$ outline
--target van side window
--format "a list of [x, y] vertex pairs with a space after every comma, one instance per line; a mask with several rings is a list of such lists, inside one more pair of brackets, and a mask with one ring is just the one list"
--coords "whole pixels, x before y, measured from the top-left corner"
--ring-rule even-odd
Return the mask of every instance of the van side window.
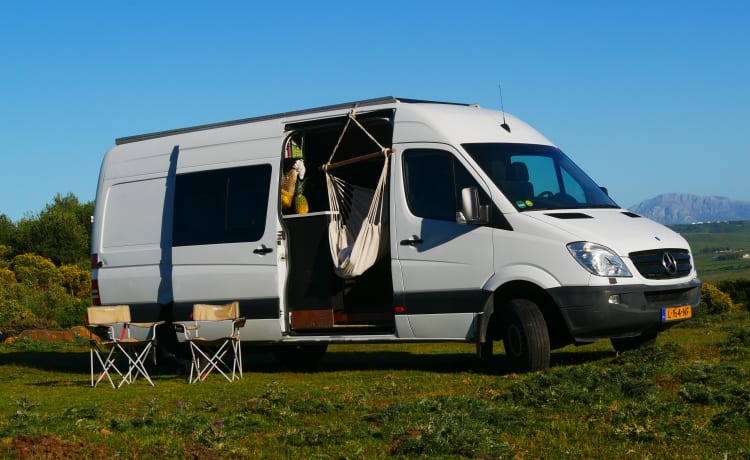
[[270, 164], [248, 166], [180, 174], [176, 176], [173, 236], [173, 246], [216, 244], [259, 241], [262, 237], [265, 229], [271, 173], [272, 169]]
[[407, 201], [410, 209], [415, 216], [419, 217], [439, 220], [456, 221], [456, 213], [459, 209], [461, 188], [475, 186], [480, 190], [480, 204], [490, 204], [489, 198], [467, 170], [449, 152], [431, 149], [411, 149], [403, 153], [404, 177]]

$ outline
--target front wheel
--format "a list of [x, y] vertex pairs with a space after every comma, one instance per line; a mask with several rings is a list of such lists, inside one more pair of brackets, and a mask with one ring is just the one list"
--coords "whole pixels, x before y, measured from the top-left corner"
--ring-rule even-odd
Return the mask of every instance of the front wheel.
[[543, 316], [540, 309], [534, 302], [524, 299], [511, 299], [505, 307], [506, 319], [503, 323], [503, 340], [507, 361], [513, 369], [523, 372], [531, 372], [545, 369], [549, 367], [550, 357], [550, 343], [548, 330]]

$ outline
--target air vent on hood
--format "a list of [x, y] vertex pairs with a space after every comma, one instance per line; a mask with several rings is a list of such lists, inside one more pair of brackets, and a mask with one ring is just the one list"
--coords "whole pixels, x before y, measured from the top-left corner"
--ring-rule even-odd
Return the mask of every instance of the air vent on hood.
[[624, 212], [622, 212], [623, 215], [634, 218], [640, 218], [643, 217], [635, 213], [628, 211]]
[[591, 216], [586, 214], [574, 212], [568, 213], [547, 213], [546, 216], [554, 217], [560, 219], [585, 219], [594, 218]]

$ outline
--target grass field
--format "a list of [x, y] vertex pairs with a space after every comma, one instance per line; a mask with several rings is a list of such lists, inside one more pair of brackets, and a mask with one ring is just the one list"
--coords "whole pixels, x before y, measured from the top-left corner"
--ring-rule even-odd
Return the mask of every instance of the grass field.
[[554, 352], [550, 370], [523, 375], [505, 372], [500, 359], [484, 364], [475, 358], [472, 346], [463, 344], [355, 345], [331, 347], [315, 373], [286, 372], [266, 353], [245, 353], [245, 379], [231, 384], [214, 375], [199, 385], [188, 386], [184, 376], [155, 372], [155, 388], [140, 380], [115, 391], [108, 385], [90, 389], [87, 347], [80, 345], [53, 345], [24, 341], [0, 346], [0, 458], [389, 458], [750, 458], [750, 312], [730, 317], [694, 319], [662, 334], [655, 348], [616, 355], [606, 340], [581, 348], [570, 347]]
[[[688, 225], [679, 225], [672, 227], [687, 239], [691, 246], [699, 276], [704, 282], [715, 283], [721, 280], [736, 278], [745, 278], [750, 279], [750, 258], [746, 259], [740, 257], [745, 254], [750, 254], [750, 222], [729, 222], [725, 223], [716, 223]], [[738, 258], [726, 257], [731, 254]]]

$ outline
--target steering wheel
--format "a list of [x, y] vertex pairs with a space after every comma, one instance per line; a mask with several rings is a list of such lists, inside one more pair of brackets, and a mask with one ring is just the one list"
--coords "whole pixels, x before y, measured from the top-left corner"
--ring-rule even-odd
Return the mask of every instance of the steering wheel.
[[542, 192], [537, 195], [537, 198], [552, 198], [554, 195], [554, 193], [548, 190]]

